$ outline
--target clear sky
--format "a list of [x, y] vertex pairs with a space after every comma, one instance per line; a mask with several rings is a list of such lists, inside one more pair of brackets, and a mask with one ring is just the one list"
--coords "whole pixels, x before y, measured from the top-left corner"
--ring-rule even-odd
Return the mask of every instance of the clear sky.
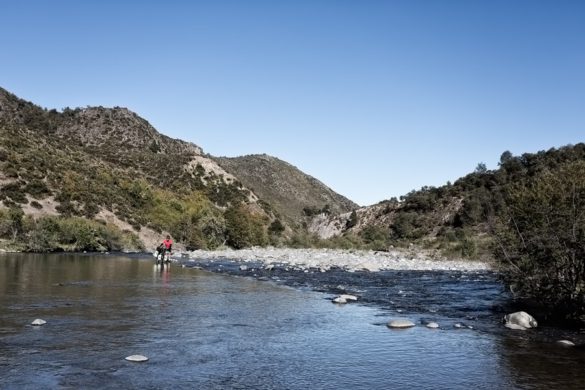
[[89, 105], [124, 106], [138, 113], [166, 135], [196, 143], [213, 156], [229, 156], [264, 153], [284, 159], [361, 205], [372, 204], [426, 185], [442, 185], [472, 171], [480, 161], [493, 170], [506, 149], [516, 155], [585, 141], [585, 1], [525, 1], [521, 0], [451, 1], [312, 0], [280, 1], [122, 1], [104, 0], [70, 1], [0, 1], [0, 85], [19, 96], [47, 108], [82, 107]]

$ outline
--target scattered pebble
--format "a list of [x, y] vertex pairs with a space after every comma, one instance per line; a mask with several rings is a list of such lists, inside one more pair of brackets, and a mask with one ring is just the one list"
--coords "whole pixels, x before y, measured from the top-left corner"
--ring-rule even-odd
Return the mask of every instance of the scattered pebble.
[[132, 355], [127, 357], [126, 356], [125, 360], [133, 362], [145, 362], [149, 360], [149, 358], [145, 356], [141, 355]]
[[41, 319], [35, 319], [31, 324], [31, 325], [36, 326], [41, 326], [46, 324], [47, 322], [45, 320]]
[[238, 261], [247, 261], [251, 259], [262, 262], [266, 266], [273, 264], [288, 264], [293, 268], [303, 271], [307, 268], [318, 269], [323, 272], [337, 266], [350, 272], [364, 270], [375, 272], [382, 270], [451, 270], [468, 271], [489, 270], [490, 266], [486, 263], [477, 261], [440, 259], [436, 260], [430, 257], [422, 251], [413, 257], [397, 249], [385, 253], [369, 251], [330, 249], [310, 249], [276, 248], [250, 248], [238, 250], [230, 249], [212, 251], [198, 250], [187, 253], [191, 259], [212, 261], [216, 259], [232, 259]]
[[426, 327], [430, 329], [437, 329], [439, 328], [439, 324], [435, 322], [430, 322], [426, 324]]

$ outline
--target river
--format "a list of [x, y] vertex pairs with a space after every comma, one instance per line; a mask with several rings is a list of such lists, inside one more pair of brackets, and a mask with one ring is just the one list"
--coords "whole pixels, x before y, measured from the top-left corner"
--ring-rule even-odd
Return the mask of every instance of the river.
[[[240, 274], [231, 262], [174, 266], [162, 269], [154, 267], [151, 259], [137, 256], [52, 254], [48, 255], [8, 254], [0, 255], [0, 389], [45, 388], [66, 388], [305, 389], [374, 389], [405, 388], [432, 389], [585, 389], [585, 354], [582, 348], [561, 348], [553, 342], [555, 338], [579, 336], [576, 332], [542, 328], [525, 332], [504, 330], [499, 321], [509, 298], [493, 274], [483, 272], [423, 272], [349, 273], [338, 270], [314, 274], [276, 269], [268, 273], [253, 269]], [[390, 330], [385, 325], [392, 318], [409, 318], [418, 323], [437, 320], [442, 328], [434, 331], [421, 325], [405, 330]], [[334, 291], [358, 293], [361, 303], [340, 306], [331, 303]], [[137, 353], [149, 357], [148, 363], [131, 363], [123, 358]], [[38, 317], [48, 322], [39, 327], [29, 325]]]

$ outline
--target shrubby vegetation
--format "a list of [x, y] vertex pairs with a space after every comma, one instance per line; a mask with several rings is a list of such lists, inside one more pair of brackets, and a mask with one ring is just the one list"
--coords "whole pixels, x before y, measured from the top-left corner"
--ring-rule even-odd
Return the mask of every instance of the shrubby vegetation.
[[[68, 220], [81, 222], [82, 218], [95, 219], [101, 210], [107, 210], [132, 226], [135, 232], [147, 227], [159, 232], [167, 231], [190, 248], [212, 248], [233, 242], [240, 246], [263, 244], [271, 219], [257, 218], [246, 207], [250, 193], [238, 181], [230, 182], [198, 165], [188, 169], [189, 164], [198, 152], [195, 146], [158, 134], [147, 122], [126, 110], [97, 108], [79, 109], [64, 109], [62, 113], [37, 107], [0, 90], [0, 101], [2, 108], [0, 121], [0, 176], [9, 179], [0, 186], [0, 201], [14, 211], [27, 203], [42, 212], [42, 200], [52, 196], [57, 203], [56, 210]], [[30, 232], [37, 230], [43, 234], [30, 236], [36, 241], [28, 250], [49, 249], [53, 243], [56, 249], [68, 249], [67, 242], [59, 242], [45, 234], [48, 225], [39, 220], [39, 225], [31, 228]], [[69, 246], [87, 250], [113, 246], [106, 243], [79, 238]], [[226, 210], [241, 207], [238, 218], [225, 218]], [[110, 233], [95, 225], [92, 229], [101, 237]], [[65, 234], [67, 228], [61, 220], [59, 232]], [[247, 239], [237, 239], [238, 233]], [[2, 230], [11, 230], [6, 226], [2, 226]]]
[[303, 208], [303, 214], [306, 216], [310, 217], [315, 216], [320, 214], [329, 215], [331, 214], [331, 207], [328, 203], [321, 208], [315, 207], [307, 207]]
[[531, 298], [549, 307], [551, 312], [561, 313], [570, 319], [580, 319], [585, 322], [585, 161], [575, 161], [559, 167], [554, 170], [542, 169], [525, 181], [512, 185], [506, 194], [506, 209], [502, 214], [496, 230], [496, 252], [501, 262], [503, 274], [515, 293], [521, 298]]
[[226, 225], [226, 232], [227, 244], [234, 248], [239, 249], [254, 246], [264, 246], [268, 244], [268, 239], [265, 228], [266, 222], [262, 217], [252, 214], [245, 207], [241, 206], [230, 207], [225, 213]]
[[143, 250], [136, 234], [118, 229], [117, 227], [79, 217], [46, 216], [35, 219], [29, 216], [25, 216], [21, 210], [16, 208], [0, 210], [0, 239], [8, 240], [14, 248], [32, 252], [67, 251], [112, 251], [133, 248], [137, 250]]

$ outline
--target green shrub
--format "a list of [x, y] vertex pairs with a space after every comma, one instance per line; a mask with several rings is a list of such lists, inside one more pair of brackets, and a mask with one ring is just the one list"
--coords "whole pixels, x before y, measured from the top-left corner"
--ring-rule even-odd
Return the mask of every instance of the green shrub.
[[13, 182], [5, 185], [0, 189], [0, 194], [11, 199], [13, 202], [23, 204], [29, 203], [25, 195], [24, 189], [21, 182]]
[[47, 197], [51, 195], [51, 192], [43, 181], [35, 179], [26, 184], [24, 191], [32, 196], [37, 199], [42, 199]]
[[559, 310], [568, 318], [585, 320], [585, 161], [576, 161], [564, 165], [554, 171], [544, 170], [525, 182], [521, 182], [512, 186], [506, 195], [507, 209], [500, 219], [496, 231], [497, 243], [495, 251], [505, 279], [521, 297], [533, 298], [545, 305]]
[[24, 214], [21, 208], [12, 207], [7, 209], [0, 209], [0, 237], [7, 238], [11, 239], [12, 241], [16, 241], [19, 236], [23, 233], [24, 229]]
[[280, 235], [285, 231], [285, 227], [279, 219], [275, 219], [270, 225], [268, 229], [269, 233], [275, 235], [279, 236]]
[[358, 220], [358, 216], [355, 210], [353, 210], [350, 215], [348, 220], [347, 220], [345, 228], [348, 229], [355, 227], [358, 223], [359, 219]]
[[237, 249], [240, 249], [253, 246], [263, 246], [268, 242], [265, 230], [265, 226], [262, 220], [256, 216], [253, 215], [242, 205], [235, 207], [231, 207], [226, 211], [224, 215], [226, 222], [226, 232], [227, 244]]

